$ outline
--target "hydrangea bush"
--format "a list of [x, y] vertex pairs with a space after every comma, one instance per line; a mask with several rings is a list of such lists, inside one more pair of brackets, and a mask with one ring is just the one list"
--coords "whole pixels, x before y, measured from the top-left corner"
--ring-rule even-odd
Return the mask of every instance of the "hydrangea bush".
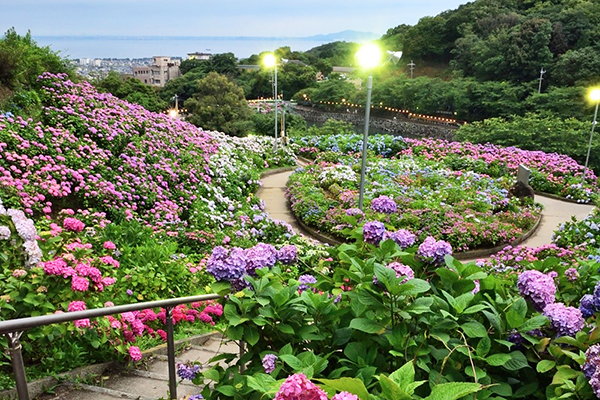
[[[458, 399], [476, 393], [478, 398], [567, 398], [572, 395], [589, 399], [598, 393], [598, 352], [593, 345], [600, 339], [595, 322], [600, 305], [599, 273], [596, 269], [577, 268], [578, 276], [556, 260], [549, 262], [529, 262], [514, 273], [515, 284], [504, 273], [473, 262], [465, 264], [453, 259], [445, 243], [420, 249], [421, 243], [402, 248], [384, 232], [382, 241], [369, 241], [364, 228], [355, 228], [351, 235], [358, 241], [329, 249], [331, 268], [310, 275], [309, 290], [302, 290], [308, 280], [305, 274], [298, 279], [285, 274], [280, 265], [255, 270], [256, 275], [248, 278], [249, 285], [230, 294], [224, 308], [227, 323], [225, 333], [231, 339], [245, 341], [247, 353], [238, 360], [236, 353], [218, 357], [227, 362], [195, 375], [194, 382], [201, 386], [203, 397], [216, 399], [228, 393], [247, 398], [297, 398], [299, 391], [324, 399], [369, 398], [373, 399], [426, 398]], [[215, 291], [229, 294], [230, 285], [217, 285]], [[434, 246], [443, 249], [440, 262], [431, 251]], [[580, 303], [589, 309], [588, 313], [581, 312]], [[239, 368], [243, 363], [245, 370], [241, 374]], [[587, 292], [587, 301], [580, 297]]]

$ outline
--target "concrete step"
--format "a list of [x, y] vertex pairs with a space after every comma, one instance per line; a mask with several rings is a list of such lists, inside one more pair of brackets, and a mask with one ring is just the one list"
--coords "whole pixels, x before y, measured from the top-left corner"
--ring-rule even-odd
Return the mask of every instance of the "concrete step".
[[[80, 383], [74, 380], [67, 380], [50, 393], [43, 394], [35, 399], [40, 400], [106, 400], [125, 399], [148, 400], [169, 399], [168, 364], [166, 354], [144, 354], [145, 361], [139, 364], [135, 369], [115, 371], [105, 371], [95, 379]], [[201, 345], [192, 344], [180, 347], [180, 351], [176, 356], [176, 363], [190, 362], [200, 363], [203, 369], [208, 369], [213, 364], [208, 361], [220, 353], [239, 353], [238, 345], [234, 342], [226, 341], [220, 337], [213, 336]], [[178, 378], [177, 397], [179, 399], [200, 393], [201, 388], [188, 381], [182, 380]], [[221, 359], [218, 363], [227, 369], [227, 364]]]

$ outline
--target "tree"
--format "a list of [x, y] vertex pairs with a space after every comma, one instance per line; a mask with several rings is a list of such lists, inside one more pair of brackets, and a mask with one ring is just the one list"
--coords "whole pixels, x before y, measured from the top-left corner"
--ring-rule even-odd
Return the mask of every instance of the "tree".
[[134, 78], [126, 78], [114, 71], [110, 71], [106, 78], [103, 79], [95, 85], [100, 92], [108, 92], [119, 98], [138, 104], [150, 111], [157, 112], [165, 111], [168, 107], [168, 102], [160, 98], [156, 88], [149, 86]]
[[184, 75], [193, 70], [199, 69], [203, 72], [208, 73], [210, 68], [210, 64], [209, 60], [191, 59], [183, 60], [180, 65], [180, 71], [182, 75]]
[[250, 120], [251, 110], [247, 104], [242, 90], [224, 76], [212, 71], [204, 78], [198, 81], [196, 92], [191, 99], [187, 100], [186, 105], [189, 114], [188, 121], [207, 130], [215, 130], [236, 136], [244, 136], [252, 126], [252, 122]]
[[551, 71], [552, 80], [555, 84], [563, 86], [572, 86], [577, 84], [582, 85], [597, 83], [598, 75], [598, 71], [600, 71], [600, 53], [593, 47], [586, 47], [575, 50], [570, 50], [561, 55], [559, 59], [555, 62], [554, 66]]
[[179, 104], [184, 107], [187, 100], [193, 96], [196, 93], [198, 81], [206, 76], [207, 73], [201, 68], [197, 68], [190, 71], [184, 75], [172, 80], [169, 80], [164, 87], [160, 89], [158, 94], [164, 100], [162, 101], [170, 102], [173, 97], [177, 94], [179, 100]]
[[36, 42], [32, 39], [30, 32], [23, 36], [18, 35], [14, 28], [10, 28], [4, 35], [0, 42], [0, 86], [1, 86], [13, 91], [20, 89], [28, 90], [37, 86], [36, 83], [38, 76], [44, 72], [57, 73], [67, 73], [73, 76], [73, 69], [69, 64], [67, 60], [61, 58], [57, 52], [51, 51], [49, 47], [39, 47]]

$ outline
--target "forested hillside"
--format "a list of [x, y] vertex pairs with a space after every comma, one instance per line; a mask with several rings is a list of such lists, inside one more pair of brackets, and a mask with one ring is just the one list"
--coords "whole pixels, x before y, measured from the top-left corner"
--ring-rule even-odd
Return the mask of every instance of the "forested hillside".
[[600, 69], [600, 55], [598, 51], [600, 40], [600, 3], [596, 1], [566, 0], [537, 1], [532, 0], [478, 0], [432, 17], [422, 18], [416, 26], [400, 25], [388, 31], [381, 39], [387, 47], [403, 50], [406, 56], [424, 63], [444, 63], [466, 76], [471, 76], [481, 80], [497, 80], [517, 83], [528, 82], [539, 78], [541, 67], [546, 70], [545, 83], [557, 86], [594, 83]]

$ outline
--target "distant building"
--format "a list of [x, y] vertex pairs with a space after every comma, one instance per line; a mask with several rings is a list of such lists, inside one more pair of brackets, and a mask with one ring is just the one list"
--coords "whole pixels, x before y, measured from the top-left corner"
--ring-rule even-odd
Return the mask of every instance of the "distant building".
[[170, 57], [162, 56], [154, 56], [153, 58], [152, 65], [140, 67], [132, 67], [133, 73], [133, 77], [148, 85], [163, 87], [168, 81], [176, 78], [181, 75], [179, 67], [180, 65], [180, 60], [176, 59], [172, 60]]
[[188, 53], [188, 59], [190, 60], [194, 59], [199, 60], [208, 60], [210, 59], [212, 55], [208, 53], [205, 53], [195, 52], [193, 53]]

